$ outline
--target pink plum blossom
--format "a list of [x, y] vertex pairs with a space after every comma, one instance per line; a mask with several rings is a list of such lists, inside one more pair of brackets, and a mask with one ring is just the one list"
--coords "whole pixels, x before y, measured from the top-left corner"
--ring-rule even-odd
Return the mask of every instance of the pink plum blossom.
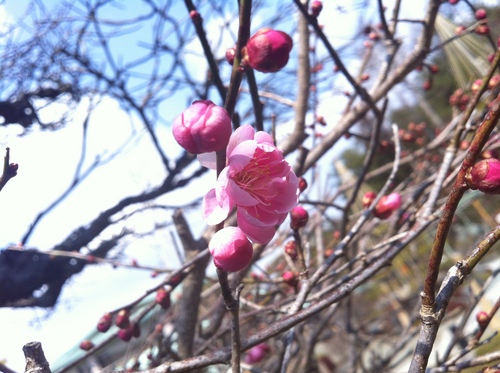
[[186, 150], [191, 153], [196, 154], [219, 151], [226, 147], [232, 132], [231, 123], [231, 119], [225, 109], [216, 105], [211, 100], [197, 100], [174, 120], [172, 128], [174, 137], [179, 144]]
[[239, 227], [228, 227], [222, 229], [215, 233], [209, 243], [209, 250], [214, 260], [214, 264], [219, 268], [228, 272], [236, 272], [248, 266], [251, 260], [253, 252], [253, 248], [251, 243]]
[[[255, 132], [251, 125], [244, 125], [236, 130], [231, 137], [227, 149], [227, 165], [220, 174], [217, 181], [216, 187], [208, 192], [203, 201], [203, 217], [208, 224], [215, 225], [225, 220], [233, 208], [237, 206], [237, 215], [238, 225], [241, 229], [252, 241], [263, 244], [267, 243], [274, 237], [276, 226], [282, 223], [291, 209], [297, 205], [299, 191], [298, 186], [298, 179], [279, 149], [275, 147], [272, 137], [268, 133], [261, 131]], [[201, 164], [214, 168], [214, 164], [199, 156]]]

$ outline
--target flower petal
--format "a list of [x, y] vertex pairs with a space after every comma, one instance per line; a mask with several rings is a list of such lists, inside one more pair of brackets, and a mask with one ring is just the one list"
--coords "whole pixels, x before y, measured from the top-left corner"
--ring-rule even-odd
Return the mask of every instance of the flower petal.
[[211, 189], [204, 197], [202, 205], [202, 213], [203, 217], [207, 224], [211, 225], [215, 225], [223, 221], [228, 216], [231, 209], [227, 198], [221, 204], [217, 199], [215, 189]]
[[216, 152], [210, 152], [208, 153], [202, 153], [197, 155], [197, 158], [200, 164], [204, 167], [211, 169], [216, 170]]
[[246, 140], [252, 140], [254, 137], [255, 131], [251, 125], [247, 124], [242, 126], [241, 126], [235, 130], [230, 139], [227, 148], [227, 156], [230, 157], [234, 148], [240, 143]]
[[241, 212], [241, 209], [238, 209], [237, 216], [238, 224], [242, 231], [247, 235], [249, 239], [256, 243], [265, 244], [269, 243], [275, 235], [276, 230], [274, 226], [262, 227], [264, 226], [256, 226], [249, 223]]

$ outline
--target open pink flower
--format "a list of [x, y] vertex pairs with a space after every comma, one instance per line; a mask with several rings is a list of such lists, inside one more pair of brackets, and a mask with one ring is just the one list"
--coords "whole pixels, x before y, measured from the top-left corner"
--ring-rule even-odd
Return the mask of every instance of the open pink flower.
[[213, 225], [220, 223], [227, 217], [233, 208], [237, 206], [237, 218], [239, 227], [252, 241], [264, 244], [269, 242], [275, 234], [276, 226], [282, 223], [291, 209], [296, 206], [298, 199], [298, 179], [280, 151], [276, 148], [270, 135], [262, 131], [257, 132], [249, 125], [244, 125], [236, 130], [231, 137], [227, 149], [227, 165], [220, 174], [215, 188], [209, 191], [206, 195], [203, 202], [203, 215], [206, 222]]

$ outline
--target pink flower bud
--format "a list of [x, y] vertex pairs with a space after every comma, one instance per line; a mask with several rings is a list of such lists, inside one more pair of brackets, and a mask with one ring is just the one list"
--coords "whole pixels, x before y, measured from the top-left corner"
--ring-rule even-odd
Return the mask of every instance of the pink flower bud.
[[93, 342], [92, 342], [89, 340], [85, 340], [81, 342], [79, 348], [85, 351], [87, 351], [91, 350], [94, 346]]
[[196, 10], [192, 10], [191, 12], [190, 10], [189, 16], [193, 22], [193, 23], [197, 24], [201, 22], [202, 20], [201, 16], [200, 15]]
[[283, 68], [288, 62], [290, 52], [293, 46], [293, 42], [289, 35], [281, 31], [277, 31], [269, 28], [262, 28], [249, 39], [246, 46], [243, 50], [244, 58], [247, 64], [255, 70], [265, 73], [276, 72]]
[[117, 334], [120, 339], [126, 342], [130, 341], [132, 337], [132, 329], [128, 328], [126, 329], [120, 329]]
[[155, 301], [158, 304], [164, 309], [168, 309], [169, 308], [171, 303], [170, 300], [170, 292], [166, 291], [164, 288], [160, 288], [156, 293]]
[[468, 171], [465, 177], [466, 183], [471, 189], [476, 190], [476, 189], [484, 193], [491, 194], [500, 194], [500, 160], [493, 158], [485, 159], [478, 162], [472, 167]]
[[459, 1], [460, 0], [448, 0], [449, 3], [453, 5], [457, 4]]
[[303, 192], [306, 188], [307, 190], [308, 185], [307, 181], [302, 177], [300, 177], [298, 183], [298, 187], [300, 192]]
[[487, 17], [487, 13], [485, 9], [484, 8], [480, 8], [476, 10], [475, 14], [475, 18], [478, 20], [482, 20], [486, 18]]
[[295, 241], [289, 241], [285, 244], [285, 248], [284, 250], [287, 255], [293, 260], [295, 260], [296, 259], [298, 254], [297, 251], [297, 245]]
[[243, 232], [239, 227], [227, 227], [215, 233], [209, 243], [209, 250], [214, 260], [214, 264], [219, 268], [228, 272], [236, 272], [248, 266], [251, 261], [253, 252], [253, 246]]
[[490, 321], [490, 318], [487, 312], [483, 311], [481, 311], [476, 314], [476, 320], [481, 328], [483, 329], [486, 328]]
[[112, 317], [111, 313], [105, 313], [99, 320], [97, 325], [97, 329], [98, 331], [103, 333], [108, 331], [111, 326], [112, 322]]
[[188, 108], [184, 112], [174, 119], [172, 129], [174, 137], [179, 144], [190, 153], [197, 154], [219, 151], [227, 146], [232, 131], [231, 126], [231, 120], [225, 109], [216, 105], [211, 100], [197, 100]]
[[292, 229], [296, 230], [303, 227], [307, 224], [309, 217], [307, 210], [300, 206], [296, 206], [290, 213], [291, 217], [291, 221], [290, 225]]
[[368, 208], [375, 199], [377, 195], [375, 192], [371, 191], [369, 191], [364, 194], [362, 198], [362, 203], [364, 208]]
[[298, 284], [297, 276], [293, 272], [289, 271], [286, 271], [282, 273], [282, 278], [284, 282], [288, 285], [293, 288], [296, 288]]
[[490, 31], [489, 26], [486, 24], [482, 24], [478, 26], [474, 30], [476, 34], [481, 35], [487, 35]]
[[248, 364], [254, 364], [259, 362], [262, 361], [267, 353], [270, 352], [270, 347], [266, 343], [262, 343], [253, 347], [248, 351], [244, 361]]
[[229, 48], [226, 50], [225, 57], [227, 62], [232, 66], [234, 62], [236, 52], [235, 48]]
[[130, 311], [126, 309], [123, 309], [119, 311], [119, 312], [116, 316], [115, 321], [115, 325], [119, 327], [121, 329], [127, 329], [130, 325], [130, 318], [129, 320], [130, 315]]
[[373, 212], [375, 216], [381, 219], [386, 219], [391, 216], [392, 213], [398, 209], [401, 205], [401, 197], [399, 193], [392, 193], [382, 197], [379, 201]]
[[311, 15], [315, 17], [318, 17], [322, 10], [323, 6], [321, 1], [313, 1], [311, 5]]

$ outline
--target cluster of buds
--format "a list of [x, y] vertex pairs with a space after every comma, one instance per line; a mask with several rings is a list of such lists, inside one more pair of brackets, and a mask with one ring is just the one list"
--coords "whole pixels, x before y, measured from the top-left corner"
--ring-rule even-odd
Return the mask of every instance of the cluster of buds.
[[475, 28], [474, 32], [477, 34], [481, 35], [485, 35], [489, 34], [490, 30], [487, 21], [487, 13], [485, 9], [484, 8], [480, 8], [476, 10], [475, 15], [474, 13], [476, 20], [480, 22], [479, 23], [477, 27]]
[[493, 158], [481, 160], [468, 170], [465, 178], [467, 186], [471, 189], [480, 191], [487, 194], [500, 194], [500, 160]]
[[[123, 309], [118, 312], [114, 318], [114, 324], [120, 329], [117, 334], [119, 338], [125, 341], [129, 341], [132, 337], [136, 337], [136, 338], [140, 336], [140, 329], [138, 324], [130, 321], [130, 309]], [[97, 326], [97, 330], [103, 333], [107, 332], [110, 328], [113, 322], [113, 315], [110, 313], [105, 313], [99, 320]], [[79, 348], [87, 350], [94, 348], [88, 343], [83, 343], [87, 341], [83, 341]]]
[[425, 132], [427, 124], [424, 122], [417, 124], [413, 122], [409, 122], [407, 130], [403, 129], [399, 129], [399, 136], [401, 141], [409, 143], [414, 143], [420, 146], [423, 145], [425, 138]]
[[461, 89], [458, 89], [454, 91], [454, 93], [450, 96], [449, 100], [449, 104], [452, 106], [457, 107], [460, 111], [464, 111], [466, 107], [470, 100], [470, 96]]

